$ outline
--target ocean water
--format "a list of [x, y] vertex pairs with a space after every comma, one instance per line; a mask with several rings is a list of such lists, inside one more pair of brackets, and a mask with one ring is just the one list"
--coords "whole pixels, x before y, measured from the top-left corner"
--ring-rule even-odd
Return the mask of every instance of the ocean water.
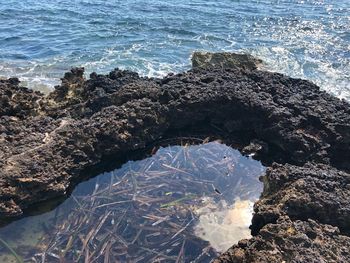
[[0, 0], [0, 77], [17, 76], [30, 87], [43, 90], [52, 88], [71, 66], [85, 66], [87, 73], [94, 71], [105, 73], [116, 67], [134, 70], [145, 76], [162, 76], [170, 72], [179, 72], [190, 68], [190, 55], [195, 50], [248, 52], [262, 59], [266, 69], [313, 81], [324, 89], [340, 98], [350, 99], [350, 0], [247, 0], [243, 1], [235, 0], [208, 1], [198, 0], [191, 1], [179, 0], [127, 0], [121, 1], [107, 0]]

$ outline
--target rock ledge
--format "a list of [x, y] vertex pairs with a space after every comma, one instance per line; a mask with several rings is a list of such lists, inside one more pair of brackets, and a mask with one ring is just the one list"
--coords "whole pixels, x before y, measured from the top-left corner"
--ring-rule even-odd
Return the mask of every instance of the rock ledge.
[[235, 245], [214, 262], [350, 262], [350, 208], [349, 204], [350, 194], [350, 105], [322, 91], [315, 85], [305, 80], [295, 79], [279, 74], [257, 70], [254, 64], [239, 61], [221, 53], [221, 55], [195, 55], [193, 59], [194, 68], [190, 71], [157, 79], [139, 77], [137, 73], [117, 69], [106, 75], [91, 74], [90, 79], [83, 79], [83, 68], [75, 68], [65, 74], [60, 86], [47, 96], [20, 86], [18, 79], [0, 79], [0, 219], [21, 216], [25, 210], [39, 202], [66, 195], [70, 188], [80, 180], [83, 171], [97, 165], [106, 157], [117, 154], [121, 155], [140, 150], [162, 138], [188, 134], [219, 137], [229, 142], [234, 141], [242, 145], [243, 152], [255, 155], [270, 167], [263, 178], [264, 190], [261, 198], [255, 205], [255, 213], [251, 227], [254, 237]]

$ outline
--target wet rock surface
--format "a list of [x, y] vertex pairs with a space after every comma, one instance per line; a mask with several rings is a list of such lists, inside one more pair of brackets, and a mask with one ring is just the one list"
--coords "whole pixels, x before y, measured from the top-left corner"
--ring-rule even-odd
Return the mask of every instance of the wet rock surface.
[[104, 158], [113, 155], [121, 155], [140, 150], [165, 138], [170, 138], [176, 134], [186, 135], [213, 136], [239, 143], [246, 154], [254, 155], [271, 167], [263, 178], [264, 190], [262, 197], [256, 204], [252, 225], [253, 238], [235, 245], [219, 258], [217, 262], [310, 262], [349, 262], [350, 209], [348, 204], [350, 189], [350, 105], [327, 94], [310, 82], [256, 69], [217, 67], [215, 62], [212, 67], [204, 68], [197, 67], [185, 73], [171, 74], [162, 79], [142, 78], [135, 73], [116, 69], [107, 75], [92, 74], [87, 81], [83, 76], [83, 69], [77, 67], [65, 75], [60, 86], [47, 96], [21, 87], [17, 79], [0, 80], [0, 215], [2, 219], [21, 215], [27, 208], [49, 199], [64, 196], [81, 178], [82, 171], [98, 165]]
[[261, 60], [254, 57], [249, 54], [245, 54], [226, 52], [210, 53], [212, 52], [197, 52], [192, 53], [192, 65], [193, 69], [200, 69], [221, 68], [225, 69], [230, 68], [244, 68], [250, 70], [257, 69], [260, 64], [262, 64]]

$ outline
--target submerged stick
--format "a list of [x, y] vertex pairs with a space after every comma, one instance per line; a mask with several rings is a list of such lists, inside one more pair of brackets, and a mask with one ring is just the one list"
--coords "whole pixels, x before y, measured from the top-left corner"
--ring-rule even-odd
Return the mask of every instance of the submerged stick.
[[24, 263], [23, 259], [15, 252], [7, 242], [0, 238], [0, 242], [5, 248], [9, 250], [9, 251], [15, 258], [17, 262], [18, 263]]
[[193, 217], [187, 224], [174, 235], [170, 238], [173, 239], [178, 235], [184, 231], [192, 222], [194, 219]]
[[184, 261], [184, 250], [186, 239], [184, 239], [179, 253], [175, 263], [179, 263], [183, 261]]

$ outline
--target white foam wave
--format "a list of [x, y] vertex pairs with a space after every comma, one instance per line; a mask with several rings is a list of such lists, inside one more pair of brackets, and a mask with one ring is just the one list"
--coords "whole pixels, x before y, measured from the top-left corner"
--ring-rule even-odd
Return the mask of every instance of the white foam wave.
[[48, 93], [53, 90], [54, 86], [60, 84], [60, 78], [51, 76], [49, 72], [45, 70], [50, 68], [50, 65], [44, 66], [41, 64], [34, 62], [22, 62], [20, 63], [3, 63], [0, 67], [0, 76], [6, 78], [17, 77], [22, 82], [21, 85], [25, 86], [34, 90], [37, 90], [46, 93]]
[[278, 46], [274, 47], [262, 47], [249, 51], [255, 56], [261, 58], [264, 62], [263, 69], [275, 72], [282, 73], [295, 78], [300, 78], [310, 80], [324, 90], [341, 99], [345, 99], [350, 101], [350, 77], [344, 72], [350, 72], [350, 65], [345, 63], [340, 67], [335, 67], [328, 61], [322, 61], [309, 57], [305, 56], [302, 61], [293, 53], [287, 48]]
[[87, 75], [94, 71], [102, 74], [103, 73], [105, 74], [117, 67], [121, 69], [126, 69], [134, 71], [138, 73], [142, 76], [151, 77], [163, 77], [171, 72], [176, 73], [184, 70], [190, 68], [188, 60], [180, 62], [167, 62], [159, 60], [153, 57], [147, 57], [147, 53], [149, 52], [149, 48], [147, 45], [137, 44], [133, 44], [130, 48], [124, 49], [118, 49], [117, 47], [109, 48], [105, 49], [102, 53], [101, 57], [97, 60], [89, 61], [81, 65], [85, 68]]
[[[164, 76], [171, 72], [176, 73], [189, 69], [190, 65], [189, 57], [183, 61], [179, 56], [157, 58], [149, 55], [151, 47], [146, 44], [135, 43], [126, 48], [116, 46], [108, 47], [98, 54], [94, 54], [84, 57], [58, 56], [46, 61], [32, 61], [8, 62], [0, 65], [0, 77], [17, 77], [22, 81], [24, 85], [35, 90], [39, 90], [46, 93], [53, 90], [54, 86], [60, 84], [60, 78], [73, 66], [84, 66], [87, 76], [94, 71], [101, 74], [106, 74], [115, 68], [128, 69], [137, 72], [142, 76], [159, 78]], [[277, 46], [252, 48], [243, 51], [248, 52], [264, 61], [264, 69], [285, 74], [292, 77], [306, 79], [311, 81], [318, 85], [324, 90], [342, 99], [350, 100], [350, 77], [345, 73], [350, 71], [350, 63], [345, 58], [336, 65], [332, 64], [328, 59], [321, 60], [306, 52], [302, 57], [289, 47]], [[314, 45], [314, 50], [323, 49], [318, 45]], [[228, 52], [231, 48], [225, 48]]]

